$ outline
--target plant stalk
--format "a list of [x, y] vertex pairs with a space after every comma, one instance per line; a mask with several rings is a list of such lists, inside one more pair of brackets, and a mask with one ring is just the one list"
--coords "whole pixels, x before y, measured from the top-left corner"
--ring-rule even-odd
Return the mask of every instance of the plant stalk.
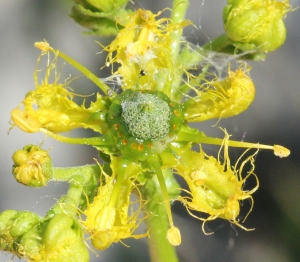
[[149, 235], [148, 243], [151, 260], [153, 262], [178, 262], [178, 258], [176, 252], [175, 247], [170, 244], [166, 237], [167, 232], [170, 227], [167, 214], [167, 210], [163, 201], [162, 193], [158, 184], [153, 179], [149, 179], [144, 186], [143, 185], [140, 189], [143, 199], [148, 199], [149, 201], [143, 209], [148, 213], [148, 217], [146, 219], [146, 225], [149, 231]]

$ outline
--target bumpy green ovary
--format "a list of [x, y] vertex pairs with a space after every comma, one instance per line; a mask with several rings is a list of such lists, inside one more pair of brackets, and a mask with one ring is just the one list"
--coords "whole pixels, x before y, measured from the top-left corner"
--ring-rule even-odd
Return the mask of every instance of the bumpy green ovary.
[[108, 119], [110, 127], [110, 134], [111, 138], [116, 140], [118, 148], [122, 154], [137, 158], [142, 161], [147, 159], [149, 154], [158, 153], [162, 152], [167, 144], [174, 140], [184, 121], [184, 116], [182, 107], [178, 104], [172, 101], [163, 93], [159, 91], [141, 91], [125, 90], [123, 93], [113, 99], [109, 112]]
[[135, 92], [126, 100], [122, 102], [122, 118], [126, 125], [130, 134], [137, 138], [145, 140], [161, 138], [167, 135], [169, 131], [170, 109], [168, 103], [151, 94], [144, 94], [139, 92]]

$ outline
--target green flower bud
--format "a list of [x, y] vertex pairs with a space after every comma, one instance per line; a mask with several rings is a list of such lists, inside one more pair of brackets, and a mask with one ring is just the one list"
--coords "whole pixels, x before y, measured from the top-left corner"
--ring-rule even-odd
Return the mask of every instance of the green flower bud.
[[273, 51], [280, 47], [284, 43], [286, 36], [286, 28], [283, 20], [286, 13], [292, 9], [289, 4], [289, 0], [280, 1], [272, 0], [229, 0], [228, 5], [224, 8], [223, 13], [224, 27], [228, 38], [232, 41], [235, 46], [244, 51], [255, 50], [263, 52], [268, 52]]
[[48, 156], [48, 151], [46, 151], [37, 146], [33, 145], [26, 145], [22, 150], [18, 150], [14, 153], [12, 158], [14, 162], [13, 169], [13, 174], [15, 178], [18, 182], [28, 186], [34, 187], [38, 187], [45, 186], [52, 177], [53, 172], [52, 167], [52, 161], [49, 155]]
[[21, 212], [13, 210], [6, 210], [0, 214], [0, 249], [3, 251], [8, 251], [18, 256], [22, 255], [18, 253], [18, 241], [22, 235], [30, 230], [37, 224], [41, 221], [40, 217], [34, 213], [27, 211], [23, 211]]
[[26, 233], [21, 239], [19, 245], [19, 253], [21, 253], [30, 261], [37, 261], [58, 262], [62, 261], [67, 262], [84, 262], [89, 260], [89, 254], [83, 240], [83, 234], [82, 229], [78, 221], [65, 214], [59, 214], [47, 219]]

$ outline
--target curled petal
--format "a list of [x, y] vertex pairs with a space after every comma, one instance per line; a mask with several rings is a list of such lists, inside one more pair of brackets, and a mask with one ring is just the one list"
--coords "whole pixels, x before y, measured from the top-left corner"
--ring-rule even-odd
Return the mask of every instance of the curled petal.
[[250, 69], [246, 67], [241, 67], [235, 71], [228, 70], [228, 76], [223, 80], [215, 80], [198, 89], [195, 89], [197, 96], [191, 98], [185, 102], [186, 114], [186, 119], [191, 122], [208, 120], [214, 118], [225, 118], [237, 115], [246, 110], [253, 101], [255, 96], [255, 87], [253, 82], [247, 73]]

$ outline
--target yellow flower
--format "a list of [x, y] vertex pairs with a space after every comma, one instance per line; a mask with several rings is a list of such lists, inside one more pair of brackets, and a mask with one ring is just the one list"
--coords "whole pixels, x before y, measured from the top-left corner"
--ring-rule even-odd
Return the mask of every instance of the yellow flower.
[[[48, 63], [45, 74], [45, 79], [39, 84], [38, 77], [39, 69], [35, 69], [34, 77], [36, 89], [27, 93], [22, 103], [24, 107], [23, 111], [20, 109], [21, 105], [10, 113], [14, 123], [13, 126], [17, 126], [24, 131], [30, 133], [35, 132], [39, 132], [41, 127], [56, 133], [69, 131], [75, 128], [90, 128], [101, 133], [105, 128], [104, 122], [100, 119], [95, 119], [91, 116], [95, 111], [93, 107], [94, 105], [99, 111], [101, 108], [101, 97], [98, 96], [99, 100], [92, 104], [91, 109], [86, 109], [84, 105], [78, 106], [73, 100], [74, 96], [76, 96], [69, 87], [66, 86], [73, 80], [63, 84], [58, 83], [59, 77], [56, 72], [57, 54], [56, 54], [51, 64], [48, 57]], [[37, 66], [39, 65], [41, 57], [47, 53], [50, 47], [47, 43], [38, 43], [37, 47], [41, 48], [44, 52], [38, 59]], [[49, 78], [54, 75], [54, 79], [53, 83], [49, 83]]]
[[103, 250], [107, 248], [114, 242], [122, 241], [127, 238], [141, 238], [149, 235], [147, 234], [134, 234], [134, 232], [142, 221], [144, 219], [139, 217], [140, 212], [143, 204], [140, 199], [139, 207], [134, 211], [134, 203], [130, 203], [130, 196], [133, 189], [136, 189], [134, 179], [141, 170], [140, 166], [134, 163], [128, 165], [124, 175], [125, 177], [122, 184], [118, 190], [115, 190], [115, 183], [117, 172], [121, 172], [118, 169], [120, 159], [114, 157], [112, 160], [113, 175], [109, 176], [102, 171], [102, 184], [98, 187], [98, 192], [92, 203], [88, 205], [84, 213], [86, 220], [82, 222], [87, 232], [89, 232], [91, 241], [94, 247], [100, 250]]
[[[156, 19], [162, 12], [155, 14], [148, 10], [138, 9], [137, 11], [124, 17], [120, 18], [119, 24], [125, 26], [119, 33], [115, 40], [108, 46], [103, 49], [108, 52], [107, 65], [117, 63], [121, 64], [120, 68], [114, 73], [122, 77], [122, 90], [135, 88], [145, 90], [154, 90], [165, 91], [170, 89], [175, 76], [174, 72], [175, 68], [175, 61], [173, 61], [171, 56], [172, 44], [171, 32], [181, 29], [186, 26], [192, 23], [187, 20], [177, 24], [172, 22], [169, 18]], [[135, 85], [142, 69], [144, 73], [143, 77], [139, 81], [139, 86]]]
[[[26, 131], [40, 131], [62, 142], [91, 145], [101, 152], [102, 157], [110, 166], [111, 174], [107, 175], [102, 171], [98, 193], [83, 212], [86, 218], [82, 223], [89, 234], [93, 245], [98, 249], [105, 249], [113, 243], [130, 237], [139, 238], [149, 234], [134, 235], [134, 232], [143, 218], [139, 218], [140, 209], [150, 200], [139, 195], [139, 206], [135, 211], [129, 197], [134, 190], [140, 193], [147, 182], [155, 178], [160, 189], [162, 202], [155, 205], [164, 205], [169, 227], [165, 236], [173, 246], [181, 244], [180, 230], [174, 225], [170, 203], [174, 199], [181, 201], [192, 215], [192, 211], [200, 211], [208, 214], [208, 218], [198, 218], [206, 221], [218, 218], [223, 218], [245, 229], [238, 220], [240, 209], [239, 201], [249, 198], [253, 202], [251, 194], [257, 189], [258, 185], [249, 191], [243, 189], [245, 180], [253, 174], [255, 153], [244, 160], [240, 159], [232, 169], [228, 154], [228, 146], [258, 149], [272, 149], [277, 156], [286, 156], [290, 153], [285, 147], [263, 145], [230, 140], [228, 135], [225, 131], [225, 139], [208, 137], [196, 129], [188, 127], [189, 122], [202, 121], [214, 118], [221, 119], [239, 114], [248, 108], [255, 96], [255, 87], [248, 73], [251, 68], [244, 63], [235, 70], [228, 67], [228, 76], [210, 74], [208, 70], [215, 64], [206, 51], [192, 48], [187, 41], [183, 41], [182, 49], [176, 58], [172, 55], [173, 41], [172, 35], [191, 23], [187, 20], [177, 24], [168, 18], [156, 19], [162, 13], [154, 14], [146, 10], [139, 9], [135, 12], [119, 19], [118, 23], [123, 26], [115, 40], [103, 49], [108, 52], [107, 65], [121, 64], [113, 74], [120, 84], [121, 93], [116, 93], [96, 76], [76, 61], [45, 43], [37, 43], [43, 54], [53, 52], [55, 56], [53, 61], [48, 65], [44, 82], [40, 85], [36, 80], [36, 89], [28, 93], [23, 102], [24, 110], [17, 109], [13, 111], [14, 124]], [[50, 73], [55, 69], [58, 55], [79, 70], [99, 87], [104, 95], [97, 94], [96, 100], [90, 107], [78, 106], [73, 100], [74, 95], [65, 84], [59, 84], [56, 78], [53, 84], [48, 83]], [[175, 196], [170, 193], [172, 186], [167, 185], [165, 170], [175, 170], [188, 184], [189, 197]], [[92, 129], [101, 135], [89, 138], [75, 138], [62, 136], [57, 133], [83, 127]], [[217, 159], [204, 153], [201, 147], [204, 143], [224, 146], [224, 160]], [[246, 163], [250, 163], [252, 167], [246, 176], [241, 173]], [[191, 147], [196, 144], [200, 144], [201, 152], [196, 152]]]
[[[248, 198], [252, 201], [250, 212], [252, 210], [253, 202], [252, 194], [258, 189], [259, 182], [254, 172], [254, 161], [257, 151], [243, 160], [243, 158], [249, 150], [245, 151], [233, 167], [231, 165], [228, 152], [228, 146], [229, 136], [225, 130], [225, 136], [223, 143], [223, 149], [224, 153], [222, 163], [221, 161], [220, 150], [218, 159], [206, 155], [200, 147], [200, 152], [191, 151], [189, 144], [182, 148], [172, 147], [178, 157], [167, 155], [168, 161], [173, 158], [175, 168], [179, 175], [183, 177], [189, 187], [188, 196], [184, 197], [180, 196], [177, 198], [184, 204], [191, 215], [205, 222], [211, 220], [218, 218], [222, 218], [245, 229], [239, 222], [238, 217], [240, 210], [240, 206], [239, 202]], [[257, 184], [254, 188], [248, 191], [243, 190], [246, 181], [251, 175], [255, 177]], [[203, 212], [209, 215], [207, 218], [198, 217], [191, 212], [193, 211]], [[243, 167], [250, 162], [251, 170], [247, 171], [247, 175], [243, 178]], [[204, 232], [204, 223], [203, 230]]]

